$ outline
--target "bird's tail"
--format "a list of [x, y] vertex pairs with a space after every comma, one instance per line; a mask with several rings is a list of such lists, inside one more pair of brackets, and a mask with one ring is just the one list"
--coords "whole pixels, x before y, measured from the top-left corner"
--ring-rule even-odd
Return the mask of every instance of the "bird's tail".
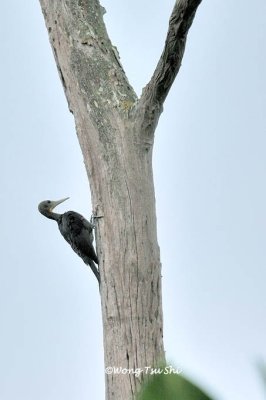
[[100, 285], [100, 275], [98, 269], [94, 263], [91, 259], [88, 259], [88, 264], [92, 270], [92, 271], [96, 277]]

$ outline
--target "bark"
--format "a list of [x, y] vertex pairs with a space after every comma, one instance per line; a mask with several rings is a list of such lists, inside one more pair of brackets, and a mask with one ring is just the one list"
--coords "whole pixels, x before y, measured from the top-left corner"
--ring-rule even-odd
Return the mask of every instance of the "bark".
[[[161, 269], [159, 247], [157, 242], [155, 200], [152, 167], [152, 153], [154, 133], [163, 103], [180, 66], [184, 50], [186, 35], [200, 1], [184, 0], [176, 2], [169, 24], [169, 29], [164, 50], [153, 76], [139, 100], [130, 85], [120, 62], [118, 52], [109, 39], [103, 20], [104, 10], [97, 0], [40, 0], [54, 55], [70, 110], [74, 115], [78, 137], [82, 151], [91, 188], [93, 208], [96, 215], [101, 216], [96, 222], [97, 226], [96, 235], [97, 251], [100, 263], [101, 287], [100, 285], [104, 339], [105, 365], [133, 369], [157, 365], [158, 361], [164, 361], [162, 304], [161, 299]], [[143, 377], [138, 377], [133, 374], [106, 374], [106, 400], [129, 400], [136, 392]]]

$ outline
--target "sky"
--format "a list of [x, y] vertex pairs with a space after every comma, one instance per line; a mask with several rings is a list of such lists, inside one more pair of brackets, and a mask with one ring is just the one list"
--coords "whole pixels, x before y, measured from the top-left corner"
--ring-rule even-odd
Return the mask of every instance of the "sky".
[[[169, 94], [157, 129], [153, 161], [156, 196], [159, 241], [161, 252], [163, 283], [164, 338], [167, 359], [218, 400], [266, 399], [257, 365], [259, 361], [266, 361], [266, 297], [265, 293], [266, 267], [266, 191], [265, 186], [266, 164], [265, 150], [266, 146], [266, 50], [265, 0], [239, 1], [203, 0], [190, 31], [181, 69]], [[1, 215], [0, 313], [0, 400], [67, 400], [104, 399], [104, 369], [100, 302], [97, 285], [92, 274], [61, 237], [55, 222], [45, 219], [37, 210], [38, 203], [45, 199], [71, 198], [58, 209], [60, 213], [72, 208], [89, 218], [91, 213], [90, 193], [82, 156], [75, 133], [73, 117], [69, 112], [53, 58], [38, 0], [3, 2], [1, 9], [1, 109], [0, 159], [1, 181], [0, 203]], [[106, 10], [105, 21], [113, 44], [117, 46], [127, 77], [139, 95], [149, 80], [162, 50], [174, 1], [128, 0], [103, 0]]]

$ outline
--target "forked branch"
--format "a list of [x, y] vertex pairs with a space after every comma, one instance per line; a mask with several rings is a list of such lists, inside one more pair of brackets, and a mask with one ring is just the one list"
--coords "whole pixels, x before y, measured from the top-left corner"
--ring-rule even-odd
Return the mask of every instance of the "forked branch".
[[197, 9], [202, 0], [176, 0], [176, 2], [169, 21], [169, 26], [164, 48], [154, 73], [149, 83], [144, 89], [138, 105], [147, 118], [147, 113], [150, 114], [150, 118], [154, 118], [154, 123], [156, 124], [162, 110], [162, 106], [165, 100], [173, 82], [180, 68], [185, 48], [187, 34], [192, 23]]

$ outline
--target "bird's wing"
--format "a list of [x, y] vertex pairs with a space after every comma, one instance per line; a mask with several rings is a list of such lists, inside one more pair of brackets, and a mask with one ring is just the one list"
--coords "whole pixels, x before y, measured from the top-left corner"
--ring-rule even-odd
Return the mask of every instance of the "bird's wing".
[[61, 232], [65, 238], [70, 244], [75, 252], [76, 252], [83, 258], [84, 262], [88, 263], [87, 257], [92, 260], [98, 264], [98, 259], [93, 246], [93, 225], [88, 222], [83, 216], [78, 213], [73, 211], [69, 211], [64, 214], [62, 219], [63, 225], [68, 229], [63, 229], [67, 234], [67, 238], [61, 229]]
[[93, 225], [88, 222], [82, 215], [76, 212], [72, 211], [69, 211], [64, 214], [63, 213], [63, 218], [68, 226], [68, 227], [72, 229], [70, 230], [77, 235], [79, 235], [83, 230], [87, 230], [90, 234], [93, 228]]

